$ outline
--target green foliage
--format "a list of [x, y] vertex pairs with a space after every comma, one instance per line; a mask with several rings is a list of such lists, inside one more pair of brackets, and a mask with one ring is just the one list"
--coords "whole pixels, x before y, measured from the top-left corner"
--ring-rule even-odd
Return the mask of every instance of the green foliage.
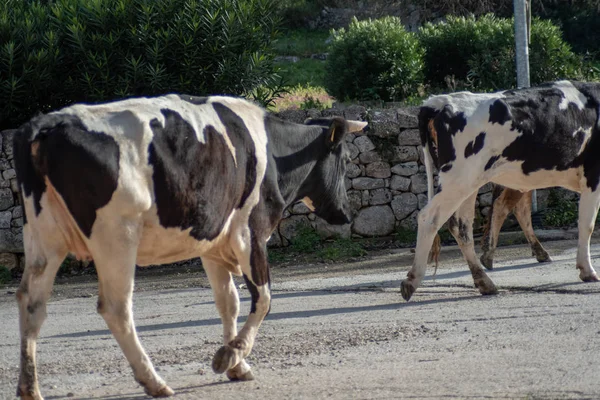
[[155, 95], [173, 92], [196, 94], [228, 94], [245, 95], [262, 86], [270, 86], [275, 79], [271, 42], [276, 37], [279, 18], [275, 11], [276, 0], [58, 0], [42, 3], [36, 1], [6, 0], [0, 3], [0, 99], [0, 128], [15, 126], [39, 111], [46, 111], [74, 102], [93, 102], [138, 95]]
[[299, 84], [304, 85], [323, 86], [325, 81], [325, 62], [319, 60], [307, 58], [303, 58], [296, 62], [276, 62], [276, 67], [278, 67], [278, 74], [285, 78], [287, 85], [291, 86], [295, 86]]
[[[426, 51], [425, 58], [425, 73], [427, 82], [437, 88], [448, 87], [452, 90], [468, 87], [478, 90], [485, 91], [512, 88], [516, 87], [514, 39], [514, 19], [498, 18], [491, 14], [487, 14], [480, 17], [459, 17], [449, 16], [445, 22], [435, 24], [427, 23], [420, 29], [419, 36]], [[532, 22], [530, 52], [530, 72], [532, 85], [557, 79], [581, 79], [582, 60], [572, 52], [569, 46], [563, 39], [560, 29], [550, 21], [534, 18]], [[449, 83], [449, 79], [459, 83], [453, 85]]]
[[302, 57], [309, 57], [314, 54], [319, 54], [327, 52], [328, 48], [326, 41], [330, 35], [328, 31], [322, 30], [294, 29], [296, 30], [287, 30], [281, 37], [274, 41], [274, 48], [278, 55], [290, 55]]
[[400, 226], [398, 226], [395, 231], [394, 235], [396, 240], [402, 244], [411, 244], [416, 242], [417, 235], [417, 231]]
[[12, 275], [9, 269], [6, 267], [2, 265], [0, 265], [0, 284], [4, 284], [9, 283], [12, 279]]
[[327, 108], [327, 105], [322, 103], [319, 99], [312, 96], [307, 96], [304, 101], [301, 105], [300, 108], [303, 110], [316, 109], [323, 110]]
[[358, 21], [355, 17], [347, 29], [334, 30], [332, 43], [326, 65], [326, 75], [325, 84], [330, 94], [340, 100], [348, 99], [398, 101], [413, 93], [422, 82], [423, 56], [424, 52], [416, 36], [406, 31], [398, 17], [385, 17], [377, 20]]
[[333, 243], [325, 245], [320, 251], [319, 254], [324, 260], [333, 261], [339, 260], [344, 258], [365, 256], [367, 252], [360, 243], [348, 238], [337, 238]]
[[290, 28], [295, 28], [304, 27], [308, 21], [317, 17], [324, 6], [332, 5], [333, 0], [280, 0], [278, 3], [278, 10], [283, 20], [284, 25]]
[[321, 241], [321, 238], [317, 232], [310, 226], [305, 224], [300, 224], [297, 229], [297, 234], [291, 241], [291, 249], [296, 252], [302, 253], [306, 253], [313, 252], [319, 245]]
[[544, 218], [544, 225], [551, 227], [569, 227], [573, 226], [577, 223], [578, 215], [578, 207], [576, 202], [559, 196], [555, 190], [551, 190], [548, 199], [548, 208], [545, 213]]

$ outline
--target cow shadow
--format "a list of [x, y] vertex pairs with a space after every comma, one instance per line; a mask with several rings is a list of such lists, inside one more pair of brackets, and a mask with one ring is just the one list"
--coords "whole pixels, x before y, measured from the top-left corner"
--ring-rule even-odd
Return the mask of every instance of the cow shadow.
[[[372, 311], [389, 311], [415, 307], [421, 307], [436, 304], [452, 303], [477, 299], [483, 299], [480, 294], [450, 298], [433, 299], [409, 302], [402, 302], [399, 297], [397, 302], [376, 305], [345, 307], [335, 307], [309, 310], [278, 312], [272, 312], [268, 315], [267, 320], [282, 320], [296, 318], [305, 318]], [[206, 319], [147, 325], [138, 325], [136, 328], [138, 333], [151, 332], [163, 330], [220, 325], [222, 320], [219, 318]], [[60, 338], [76, 338], [111, 335], [110, 330], [104, 329], [102, 330], [96, 330], [56, 335], [46, 337], [45, 339]], [[247, 316], [241, 316], [237, 318], [239, 324], [245, 323]], [[324, 291], [318, 291], [322, 294], [332, 294]]]

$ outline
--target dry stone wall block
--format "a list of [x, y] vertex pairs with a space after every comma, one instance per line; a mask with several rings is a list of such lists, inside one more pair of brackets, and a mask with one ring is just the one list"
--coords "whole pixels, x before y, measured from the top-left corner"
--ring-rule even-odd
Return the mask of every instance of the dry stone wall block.
[[369, 190], [381, 188], [385, 186], [383, 179], [378, 179], [366, 177], [360, 177], [352, 180], [352, 188], [359, 190]]
[[14, 205], [13, 191], [11, 189], [7, 188], [2, 188], [4, 189], [0, 189], [0, 211], [3, 211], [8, 209]]
[[409, 190], [411, 182], [410, 178], [405, 177], [396, 175], [393, 175], [390, 181], [390, 188], [393, 190], [405, 192]]
[[355, 139], [353, 143], [358, 149], [361, 153], [367, 152], [375, 149], [376, 147], [373, 143], [368, 137], [369, 136], [360, 136]]
[[403, 163], [414, 161], [418, 161], [419, 159], [416, 147], [412, 146], [394, 146], [393, 151], [392, 162]]
[[426, 174], [422, 173], [419, 173], [412, 176], [411, 177], [411, 192], [416, 194], [420, 193], [424, 193], [427, 192], [427, 178]]
[[395, 196], [391, 203], [391, 207], [393, 211], [395, 218], [401, 221], [412, 213], [417, 210], [418, 204], [418, 200], [416, 195], [412, 193], [404, 193], [398, 196]]
[[421, 145], [420, 133], [418, 129], [406, 129], [401, 132], [398, 136], [398, 144], [401, 146], [417, 146]]
[[388, 235], [393, 232], [395, 222], [393, 213], [390, 207], [386, 205], [365, 208], [360, 211], [354, 221], [352, 228], [353, 232], [362, 236], [383, 236]]
[[402, 176], [411, 176], [415, 174], [419, 171], [419, 166], [417, 162], [413, 161], [409, 162], [395, 165], [391, 168], [391, 172], [394, 174]]
[[391, 176], [390, 165], [385, 162], [376, 162], [366, 165], [366, 176], [374, 178], [387, 178]]
[[372, 190], [370, 192], [369, 204], [373, 206], [374, 205], [381, 205], [390, 203], [392, 199], [392, 194], [390, 190], [386, 188], [382, 188], [378, 189]]
[[369, 152], [362, 153], [359, 155], [359, 159], [362, 164], [368, 164], [374, 162], [382, 161], [382, 156], [378, 153], [375, 151], [367, 151]]

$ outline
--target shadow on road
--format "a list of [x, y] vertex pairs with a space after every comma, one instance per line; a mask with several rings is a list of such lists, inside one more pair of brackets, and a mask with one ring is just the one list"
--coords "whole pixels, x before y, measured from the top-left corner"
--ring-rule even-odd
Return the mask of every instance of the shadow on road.
[[[434, 299], [410, 302], [396, 302], [388, 304], [363, 306], [359, 307], [341, 307], [299, 311], [294, 311], [275, 313], [270, 313], [266, 320], [278, 320], [294, 318], [308, 318], [318, 316], [334, 315], [368, 311], [374, 311], [397, 310], [412, 307], [420, 307], [435, 304], [451, 303], [481, 298], [480, 294], [468, 296], [439, 299]], [[175, 322], [171, 323], [137, 326], [137, 333], [149, 332], [161, 330], [217, 325], [221, 324], [221, 318], [215, 318], [202, 320]], [[95, 331], [78, 332], [66, 334], [50, 336], [44, 339], [59, 338], [72, 338], [107, 335], [111, 334], [109, 330], [93, 330]], [[246, 321], [246, 317], [239, 316], [238, 323], [242, 324]], [[319, 291], [322, 294], [328, 294], [328, 292]]]

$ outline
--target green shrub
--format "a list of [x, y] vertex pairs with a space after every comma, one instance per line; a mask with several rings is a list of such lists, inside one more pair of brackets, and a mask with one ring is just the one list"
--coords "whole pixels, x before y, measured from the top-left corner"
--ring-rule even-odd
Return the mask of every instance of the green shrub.
[[5, 284], [11, 281], [12, 279], [12, 275], [9, 269], [6, 267], [2, 265], [0, 265], [0, 284]]
[[548, 207], [544, 215], [544, 224], [549, 227], [571, 227], [577, 224], [578, 216], [578, 207], [577, 202], [560, 196], [556, 190], [551, 190], [548, 197]]
[[352, 21], [347, 29], [333, 30], [333, 37], [326, 65], [325, 85], [331, 95], [340, 100], [350, 99], [395, 101], [400, 100], [413, 93], [422, 82], [423, 50], [415, 35], [406, 31], [398, 17], [385, 17], [377, 20]]
[[278, 17], [274, 9], [277, 0], [57, 0], [43, 4], [36, 1], [6, 0], [0, 3], [0, 99], [0, 128], [15, 126], [38, 111], [53, 109], [74, 102], [96, 102], [137, 95], [156, 95], [168, 92], [186, 92], [192, 94], [247, 94], [261, 86], [271, 84], [275, 77], [271, 42], [277, 33]]
[[[448, 76], [459, 82], [458, 86], [470, 86], [477, 90], [495, 90], [516, 87], [514, 36], [514, 19], [498, 18], [491, 14], [487, 14], [480, 17], [459, 17], [449, 16], [445, 22], [435, 24], [427, 23], [420, 29], [419, 36], [425, 50], [425, 70], [426, 80], [434, 87], [443, 88], [448, 86]], [[571, 51], [570, 46], [563, 40], [561, 30], [550, 21], [534, 18], [532, 21], [530, 51], [530, 79], [532, 85], [557, 79], [571, 78], [576, 79], [581, 77], [581, 59]]]
[[321, 238], [317, 232], [310, 226], [305, 224], [301, 224], [298, 228], [296, 236], [291, 240], [291, 247], [293, 251], [300, 253], [310, 253], [315, 251], [319, 247], [321, 240]]

